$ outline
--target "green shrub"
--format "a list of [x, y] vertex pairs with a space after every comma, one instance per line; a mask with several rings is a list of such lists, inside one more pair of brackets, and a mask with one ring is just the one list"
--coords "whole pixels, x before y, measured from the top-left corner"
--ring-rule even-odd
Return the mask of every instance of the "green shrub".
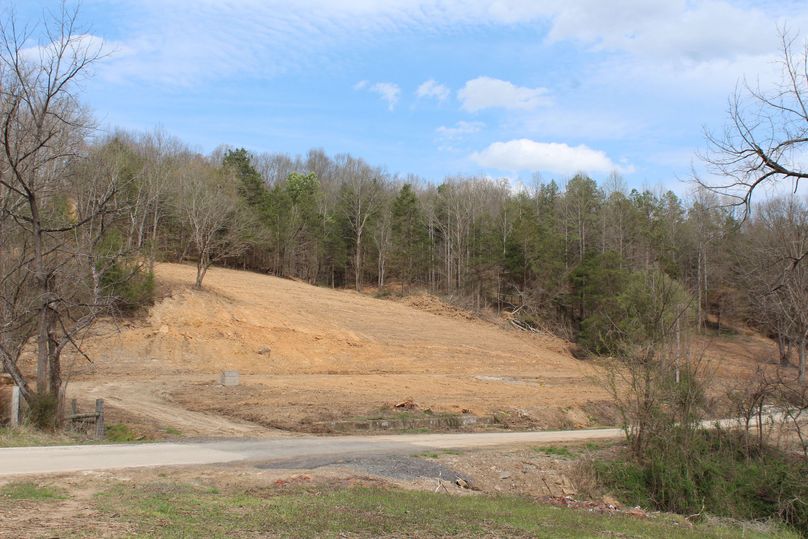
[[104, 295], [112, 299], [116, 307], [123, 311], [133, 311], [143, 306], [150, 305], [153, 301], [155, 285], [153, 272], [146, 270], [139, 260], [124, 255], [124, 238], [117, 229], [110, 229], [97, 247], [96, 257], [98, 262], [96, 268], [100, 275], [100, 284]]
[[106, 295], [112, 297], [116, 306], [123, 311], [133, 311], [139, 308], [153, 303], [155, 285], [154, 272], [144, 270], [142, 266], [136, 263], [121, 261], [114, 261], [103, 271], [101, 283]]
[[745, 520], [779, 518], [804, 534], [808, 533], [808, 463], [774, 448], [765, 447], [747, 455], [742, 439], [734, 433], [718, 430], [710, 431], [700, 430], [686, 443], [677, 438], [683, 431], [674, 432], [668, 441], [660, 440], [649, 447], [643, 461], [619, 459], [595, 464], [599, 482], [610, 489], [627, 504], [690, 515], [706, 513]]

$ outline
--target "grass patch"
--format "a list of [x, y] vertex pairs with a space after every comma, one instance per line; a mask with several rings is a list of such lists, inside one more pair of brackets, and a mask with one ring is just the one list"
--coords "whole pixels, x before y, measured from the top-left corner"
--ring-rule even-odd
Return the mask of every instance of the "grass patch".
[[138, 441], [142, 440], [144, 438], [135, 432], [127, 425], [123, 423], [116, 423], [114, 424], [110, 424], [106, 426], [106, 441], [116, 443], [124, 443]]
[[182, 436], [182, 432], [178, 429], [169, 426], [164, 428], [164, 432], [169, 435], [174, 436]]
[[[639, 519], [623, 515], [601, 515], [564, 508], [539, 505], [532, 501], [518, 497], [456, 496], [426, 492], [367, 487], [331, 488], [322, 485], [306, 488], [219, 492], [213, 489], [180, 484], [163, 483], [147, 485], [119, 485], [97, 495], [95, 501], [98, 509], [132, 525], [139, 537], [221, 537], [263, 535], [290, 537], [336, 537], [341, 535], [430, 537], [435, 536], [559, 537], [564, 538], [614, 536], [684, 538], [734, 538], [743, 534], [749, 538], [771, 536], [725, 524], [702, 524], [691, 529], [670, 522], [672, 517]], [[773, 537], [796, 537], [785, 532]]]
[[13, 427], [0, 427], [0, 448], [69, 445], [90, 445], [112, 443], [129, 443], [137, 441], [143, 441], [144, 437], [133, 430], [125, 424], [112, 424], [107, 426], [107, 435], [105, 439], [101, 440], [96, 439], [88, 434], [68, 431], [42, 431], [29, 426]]
[[453, 455], [457, 456], [462, 454], [462, 452], [458, 450], [448, 449], [437, 451], [429, 451], [414, 455], [416, 457], [433, 459], [437, 459], [443, 455]]
[[402, 434], [427, 434], [433, 432], [433, 431], [427, 428], [411, 428], [407, 429], [402, 429], [396, 432], [398, 432]]
[[571, 452], [569, 448], [562, 446], [547, 446], [545, 447], [534, 447], [533, 450], [537, 452], [542, 453], [549, 456], [553, 456], [565, 458], [574, 458], [575, 455]]
[[20, 427], [0, 427], [0, 447], [17, 447], [40, 446], [63, 445], [73, 445], [82, 442], [79, 438], [63, 432], [39, 431], [31, 427], [24, 426]]
[[56, 487], [40, 486], [34, 483], [28, 482], [22, 482], [20, 483], [11, 483], [0, 487], [0, 497], [9, 500], [47, 501], [52, 500], [63, 500], [67, 498], [66, 494], [64, 490]]

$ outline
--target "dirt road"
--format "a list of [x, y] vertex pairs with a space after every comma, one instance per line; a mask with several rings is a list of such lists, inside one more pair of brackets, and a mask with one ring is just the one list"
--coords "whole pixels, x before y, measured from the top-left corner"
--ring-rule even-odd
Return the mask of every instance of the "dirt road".
[[385, 436], [303, 437], [262, 440], [243, 440], [188, 443], [159, 443], [155, 444], [33, 447], [0, 449], [0, 477], [17, 475], [74, 472], [80, 471], [180, 465], [196, 465], [241, 462], [269, 463], [311, 457], [341, 459], [347, 456], [368, 454], [385, 455], [410, 455], [428, 450], [473, 448], [519, 444], [534, 444], [613, 439], [623, 436], [621, 429], [592, 429], [582, 430], [531, 432], [397, 435]]

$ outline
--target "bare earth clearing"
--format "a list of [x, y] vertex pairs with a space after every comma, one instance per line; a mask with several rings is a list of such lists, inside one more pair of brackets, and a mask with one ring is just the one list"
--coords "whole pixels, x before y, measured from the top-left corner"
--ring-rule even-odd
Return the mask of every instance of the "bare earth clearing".
[[[98, 397], [106, 398], [116, 418], [148, 431], [193, 436], [255, 436], [279, 434], [278, 430], [327, 431], [321, 422], [402, 415], [392, 406], [411, 398], [418, 406], [407, 414], [417, 416], [468, 413], [478, 416], [496, 416], [512, 426], [527, 428], [575, 428], [610, 423], [608, 397], [597, 381], [597, 371], [590, 363], [573, 358], [565, 341], [551, 336], [528, 334], [469, 317], [424, 298], [403, 302], [377, 299], [350, 291], [328, 289], [253, 273], [214, 268], [207, 273], [204, 292], [190, 290], [195, 269], [185, 265], [159, 264], [156, 272], [162, 296], [146, 319], [118, 327], [102, 326], [84, 343], [94, 363], [75, 357], [67, 393], [85, 402]], [[708, 344], [708, 355], [714, 357], [720, 379], [733, 380], [754, 370], [759, 361], [773, 354], [771, 342], [751, 335], [738, 335]], [[218, 372], [233, 369], [241, 372], [241, 386], [224, 388], [217, 383]]]

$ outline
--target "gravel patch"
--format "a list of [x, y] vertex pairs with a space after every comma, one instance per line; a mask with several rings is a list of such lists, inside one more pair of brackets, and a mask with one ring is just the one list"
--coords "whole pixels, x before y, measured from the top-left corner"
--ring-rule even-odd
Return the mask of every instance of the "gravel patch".
[[393, 455], [380, 455], [376, 456], [362, 456], [338, 458], [314, 457], [259, 464], [255, 467], [262, 469], [314, 469], [326, 467], [345, 467], [353, 469], [359, 472], [397, 480], [440, 479], [452, 481], [460, 477], [470, 483], [471, 479], [447, 466], [437, 462], [409, 456]]

